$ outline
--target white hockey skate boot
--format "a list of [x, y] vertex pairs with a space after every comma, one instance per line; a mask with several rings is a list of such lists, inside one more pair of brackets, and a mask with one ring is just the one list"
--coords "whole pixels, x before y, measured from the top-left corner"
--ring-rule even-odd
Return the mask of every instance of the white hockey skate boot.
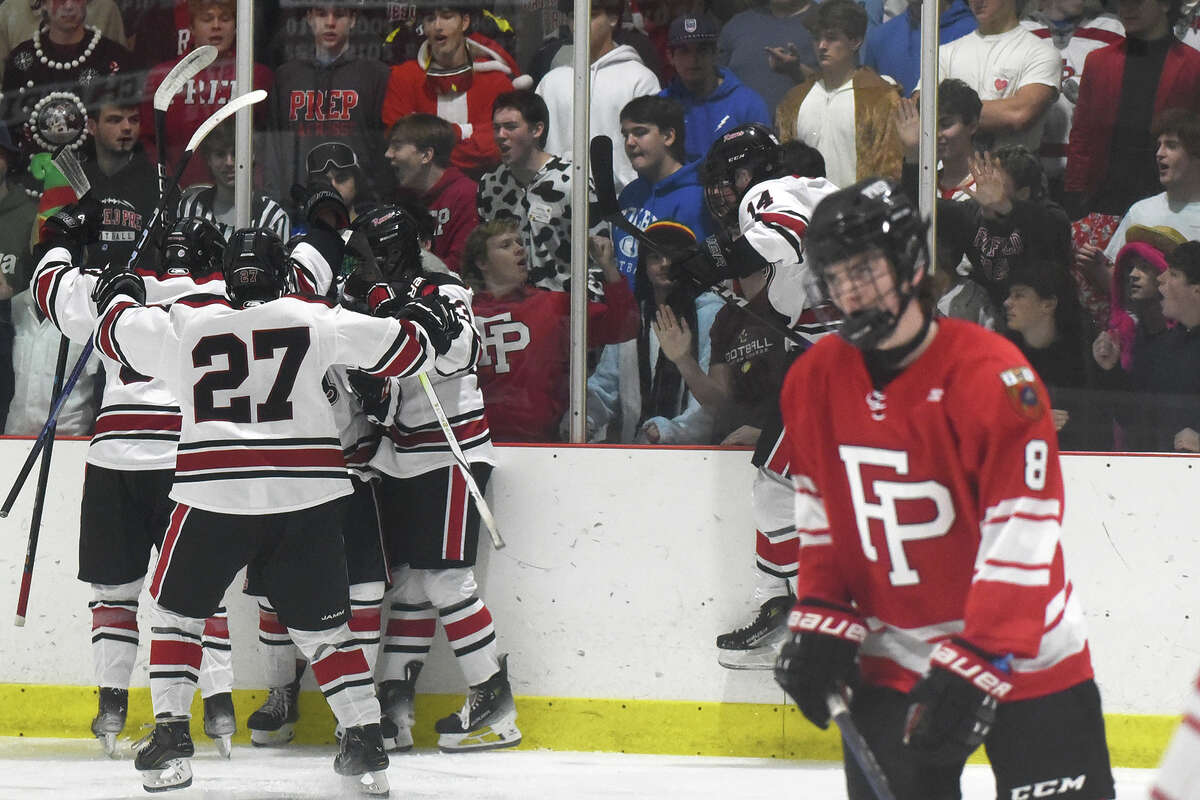
[[204, 698], [204, 716], [203, 721], [204, 733], [213, 740], [222, 758], [230, 758], [232, 750], [231, 736], [236, 732], [236, 717], [230, 691]]
[[143, 786], [147, 792], [159, 792], [189, 787], [193, 781], [189, 758], [194, 755], [194, 747], [189, 730], [189, 720], [185, 717], [171, 717], [158, 720], [152, 733], [145, 738], [135, 757], [135, 766], [142, 774]]
[[732, 669], [773, 669], [779, 649], [788, 634], [786, 623], [788, 613], [794, 603], [794, 598], [788, 595], [781, 595], [769, 599], [762, 604], [754, 620], [748, 625], [717, 637], [718, 661], [722, 666]]
[[378, 695], [382, 713], [381, 728], [385, 749], [391, 752], [407, 752], [413, 748], [412, 729], [415, 723], [414, 701], [415, 697], [415, 684], [423, 665], [421, 661], [412, 661], [405, 666], [406, 679], [400, 680], [385, 681], [379, 685]]
[[126, 721], [128, 702], [128, 690], [100, 686], [98, 712], [91, 725], [91, 730], [100, 741], [106, 755], [112, 758], [118, 757], [116, 746], [117, 737], [122, 731]]
[[286, 744], [294, 738], [294, 726], [298, 719], [298, 701], [300, 682], [299, 677], [291, 683], [281, 687], [270, 688], [265, 704], [248, 717], [247, 726], [251, 733], [251, 741], [254, 746], [276, 746]]
[[438, 747], [445, 752], [461, 752], [505, 748], [517, 745], [521, 740], [521, 734], [515, 723], [517, 714], [507, 674], [507, 655], [500, 655], [499, 660], [500, 668], [498, 672], [483, 683], [471, 688], [461, 711], [437, 721], [435, 728], [439, 735]]
[[379, 724], [370, 724], [363, 726], [356, 726], [344, 729], [339, 752], [334, 761], [335, 772], [352, 779], [361, 793], [377, 797], [388, 797], [390, 788], [386, 772], [389, 765], [389, 757], [384, 749]]

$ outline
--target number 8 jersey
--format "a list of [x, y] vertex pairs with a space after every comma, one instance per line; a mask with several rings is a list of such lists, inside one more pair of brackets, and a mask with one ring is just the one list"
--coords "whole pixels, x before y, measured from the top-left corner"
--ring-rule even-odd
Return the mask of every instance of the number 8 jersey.
[[796, 490], [795, 513], [800, 541], [798, 596], [854, 603], [868, 622], [869, 634], [859, 653], [865, 681], [908, 692], [939, 641], [958, 634], [987, 652], [1013, 656], [1011, 701], [1053, 693], [1093, 677], [1082, 610], [1066, 575], [1060, 538], [1064, 496], [1056, 436], [1045, 388], [1016, 347], [999, 336], [962, 320], [940, 319], [932, 342], [916, 361], [883, 387], [874, 386], [860, 351], [838, 336], [827, 336], [796, 361], [785, 382], [781, 400]]
[[138, 372], [164, 379], [178, 399], [183, 418], [171, 498], [179, 503], [214, 512], [246, 515], [288, 512], [318, 505], [352, 492], [334, 416], [321, 381], [332, 364], [346, 364], [383, 378], [415, 375], [432, 367], [435, 353], [423, 329], [411, 321], [372, 317], [344, 310], [323, 299], [301, 295], [287, 295], [263, 304], [238, 309], [222, 297], [202, 295], [179, 300], [168, 308], [139, 306], [128, 297], [117, 297], [101, 313], [94, 336], [99, 351]]

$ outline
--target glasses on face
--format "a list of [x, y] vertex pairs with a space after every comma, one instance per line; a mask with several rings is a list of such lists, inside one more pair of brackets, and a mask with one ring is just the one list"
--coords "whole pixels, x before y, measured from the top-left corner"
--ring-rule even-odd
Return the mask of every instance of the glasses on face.
[[306, 159], [306, 166], [309, 174], [315, 174], [324, 173], [332, 169], [346, 170], [357, 167], [359, 163], [355, 151], [347, 145], [339, 142], [326, 142], [313, 147], [308, 153]]

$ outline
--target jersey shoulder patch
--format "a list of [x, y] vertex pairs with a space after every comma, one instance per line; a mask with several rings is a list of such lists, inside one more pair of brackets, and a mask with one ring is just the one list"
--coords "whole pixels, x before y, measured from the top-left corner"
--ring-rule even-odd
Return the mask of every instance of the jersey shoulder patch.
[[1032, 367], [1021, 365], [1003, 369], [998, 375], [1013, 410], [1021, 417], [1034, 421], [1041, 419], [1045, 412], [1041, 394], [1037, 387], [1037, 377]]

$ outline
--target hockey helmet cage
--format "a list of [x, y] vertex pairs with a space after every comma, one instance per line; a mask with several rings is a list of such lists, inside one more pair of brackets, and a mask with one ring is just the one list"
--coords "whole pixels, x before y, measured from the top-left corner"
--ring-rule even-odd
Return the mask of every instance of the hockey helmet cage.
[[[714, 219], [726, 230], [736, 233], [738, 226], [738, 206], [745, 191], [750, 187], [764, 180], [778, 176], [783, 164], [783, 151], [780, 142], [770, 129], [760, 123], [747, 123], [738, 126], [721, 136], [711, 146], [701, 167], [701, 177], [706, 203]], [[750, 181], [739, 189], [736, 178], [740, 170], [746, 171]]]
[[223, 272], [228, 297], [235, 306], [242, 307], [274, 300], [288, 291], [290, 284], [290, 274], [289, 261], [282, 240], [275, 232], [264, 228], [244, 228], [236, 231], [231, 237], [224, 253]]
[[828, 297], [827, 268], [863, 252], [878, 251], [887, 257], [892, 267], [900, 305], [894, 312], [878, 307], [852, 313], [846, 317], [840, 329], [841, 335], [860, 349], [872, 349], [895, 329], [904, 310], [916, 293], [915, 279], [918, 270], [928, 263], [926, 236], [927, 224], [921, 217], [919, 210], [894, 181], [872, 177], [826, 196], [815, 209], [806, 233], [806, 255], [820, 278], [823, 293]]
[[172, 275], [188, 274], [197, 279], [221, 274], [226, 241], [220, 229], [209, 220], [197, 217], [179, 219], [171, 228], [164, 242], [164, 273]]
[[380, 205], [358, 216], [351, 226], [352, 230], [361, 231], [365, 234], [378, 263], [379, 268], [386, 280], [394, 281], [421, 271], [421, 252], [418, 223], [405, 209], [394, 205]]

